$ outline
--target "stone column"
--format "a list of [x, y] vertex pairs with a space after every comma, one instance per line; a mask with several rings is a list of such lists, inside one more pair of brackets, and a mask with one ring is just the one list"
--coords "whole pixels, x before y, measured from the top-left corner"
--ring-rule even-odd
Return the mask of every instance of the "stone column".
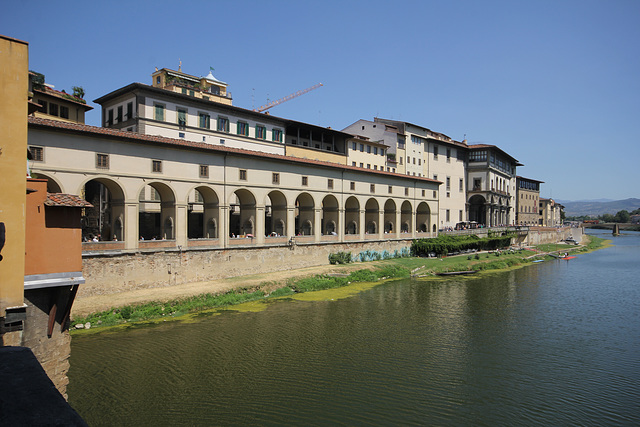
[[219, 243], [220, 247], [227, 248], [229, 245], [229, 236], [230, 232], [229, 225], [229, 216], [230, 214], [228, 205], [223, 205], [219, 207]]
[[314, 222], [313, 226], [314, 230], [314, 240], [315, 242], [319, 242], [321, 241], [322, 229], [322, 208], [315, 207], [314, 210]]
[[256, 212], [254, 236], [256, 240], [257, 245], [264, 245], [265, 241], [265, 230], [266, 232], [265, 223], [265, 206], [256, 206]]
[[394, 231], [396, 235], [396, 239], [401, 237], [401, 226], [402, 228], [401, 219], [401, 207], [399, 207], [398, 209], [397, 207], [395, 214], [395, 218]]
[[187, 203], [176, 203], [175, 208], [176, 214], [174, 224], [174, 230], [176, 245], [186, 248], [187, 244], [188, 231], [188, 224]]
[[345, 222], [346, 220], [344, 207], [343, 209], [342, 207], [338, 209], [338, 217], [337, 232], [339, 236], [339, 240], [340, 242], [344, 242], [345, 230], [346, 225]]
[[365, 221], [366, 221], [365, 216], [365, 212], [367, 212], [363, 209], [359, 209], [359, 222], [358, 226], [359, 238], [360, 240], [364, 240], [365, 230], [366, 226]]
[[292, 207], [287, 207], [287, 212], [286, 231], [286, 235], [289, 237], [294, 237], [295, 235], [295, 206], [290, 206]]
[[384, 239], [384, 225], [385, 227], [384, 220], [384, 210], [379, 208], [378, 213], [378, 236], [380, 239]]
[[124, 233], [125, 249], [137, 249], [140, 236], [139, 233], [139, 214], [138, 210], [140, 202], [136, 201], [125, 202], [124, 209]]
[[[414, 208], [411, 215], [412, 218], [411, 223], [412, 221], [410, 233], [411, 231], [411, 236], [414, 240], [416, 237], [417, 215], [417, 213]], [[415, 208], [417, 209], [417, 205]]]

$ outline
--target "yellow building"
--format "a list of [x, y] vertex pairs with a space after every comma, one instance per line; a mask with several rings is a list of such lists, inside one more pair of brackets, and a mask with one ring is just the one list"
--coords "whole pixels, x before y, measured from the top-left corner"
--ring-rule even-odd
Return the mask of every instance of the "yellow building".
[[0, 118], [0, 133], [3, 137], [0, 143], [0, 234], [0, 278], [0, 345], [15, 345], [20, 336], [15, 331], [20, 329], [26, 316], [26, 308], [23, 301], [23, 291], [25, 263], [25, 217], [27, 154], [27, 124], [29, 89], [28, 66], [28, 43], [0, 35]]
[[63, 91], [55, 90], [52, 85], [45, 83], [45, 77], [42, 73], [29, 72], [29, 76], [32, 92], [33, 90], [33, 101], [39, 107], [32, 115], [36, 117], [83, 124], [85, 124], [85, 113], [93, 109], [93, 107], [88, 106], [83, 98], [83, 93], [76, 95], [67, 94]]

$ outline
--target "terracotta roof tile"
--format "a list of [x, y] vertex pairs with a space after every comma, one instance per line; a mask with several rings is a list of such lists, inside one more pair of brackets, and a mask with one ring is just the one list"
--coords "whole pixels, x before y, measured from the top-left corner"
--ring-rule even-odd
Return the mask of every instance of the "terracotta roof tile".
[[85, 207], [89, 208], [94, 206], [90, 204], [90, 203], [81, 198], [77, 196], [68, 194], [60, 193], [47, 193], [47, 200], [43, 203], [47, 206], [64, 207]]
[[71, 94], [67, 94], [66, 92], [61, 92], [46, 86], [44, 86], [44, 90], [40, 89], [34, 89], [34, 92], [39, 92], [77, 104], [83, 107], [88, 111], [94, 109], [87, 104], [85, 100], [76, 97]]

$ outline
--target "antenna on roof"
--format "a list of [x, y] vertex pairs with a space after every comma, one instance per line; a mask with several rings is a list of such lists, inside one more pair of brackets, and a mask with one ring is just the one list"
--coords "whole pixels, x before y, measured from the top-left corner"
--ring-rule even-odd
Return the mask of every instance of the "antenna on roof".
[[182, 65], [180, 57], [179, 59], [179, 71], [182, 72], [181, 67], [181, 63]]

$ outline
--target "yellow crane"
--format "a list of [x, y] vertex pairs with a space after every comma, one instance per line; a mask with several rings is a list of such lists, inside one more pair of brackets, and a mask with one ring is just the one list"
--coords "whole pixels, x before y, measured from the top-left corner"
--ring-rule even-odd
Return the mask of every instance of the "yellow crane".
[[263, 112], [273, 107], [297, 97], [323, 86], [322, 82], [303, 90], [298, 91], [285, 97], [269, 103], [252, 111]]

